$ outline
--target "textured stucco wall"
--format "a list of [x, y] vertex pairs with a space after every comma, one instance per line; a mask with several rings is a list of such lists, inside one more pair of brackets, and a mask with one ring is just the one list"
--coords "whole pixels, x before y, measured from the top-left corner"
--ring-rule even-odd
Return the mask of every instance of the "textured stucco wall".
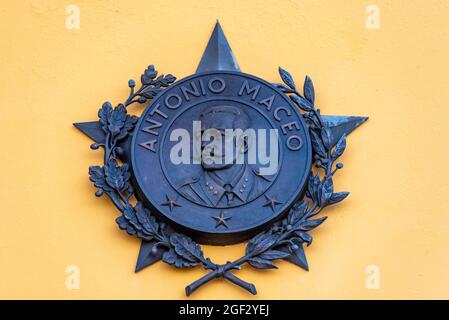
[[[245, 267], [238, 275], [258, 285], [258, 298], [449, 298], [449, 260], [448, 163], [449, 69], [449, 2], [432, 0], [363, 1], [359, 0], [311, 1], [158, 1], [26, 0], [4, 2], [0, 9], [0, 138], [2, 142], [0, 249], [0, 298], [183, 298], [184, 286], [204, 274], [203, 270], [178, 271], [162, 262], [137, 274], [132, 273], [140, 243], [117, 229], [114, 220], [117, 213], [110, 201], [94, 198], [94, 190], [87, 178], [87, 167], [102, 160], [101, 153], [89, 150], [90, 141], [71, 126], [71, 122], [94, 119], [99, 106], [105, 99], [117, 103], [127, 97], [127, 79], [138, 78], [148, 63], [154, 63], [162, 72], [184, 77], [194, 72], [216, 19], [220, 20], [242, 69], [271, 81], [278, 81], [277, 68], [281, 64], [299, 80], [310, 73], [317, 89], [317, 103], [325, 113], [369, 115], [371, 120], [348, 138], [348, 148], [343, 158], [346, 167], [336, 178], [336, 188], [353, 192], [343, 204], [327, 210], [330, 219], [313, 233], [315, 241], [307, 250], [311, 269], [308, 273], [282, 261], [279, 270], [260, 272]], [[197, 292], [192, 298], [250, 298], [244, 291], [223, 281], [216, 281]], [[245, 248], [243, 244], [223, 248], [205, 247], [206, 254], [221, 262], [238, 257]], [[78, 265], [81, 273], [80, 290], [66, 290], [66, 265]], [[80, 8], [80, 30], [66, 29], [66, 6], [72, 3]], [[380, 269], [380, 289], [366, 289], [366, 267], [374, 264]], [[380, 10], [380, 29], [366, 29], [367, 5], [377, 5]]]

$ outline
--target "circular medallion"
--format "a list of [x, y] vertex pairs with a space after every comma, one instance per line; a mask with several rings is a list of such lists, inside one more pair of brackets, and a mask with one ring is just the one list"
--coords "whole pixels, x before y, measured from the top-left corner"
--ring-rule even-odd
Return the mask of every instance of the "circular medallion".
[[132, 142], [131, 157], [133, 176], [139, 197], [156, 214], [172, 222], [182, 231], [203, 243], [224, 245], [243, 241], [287, 211], [302, 192], [310, 169], [312, 152], [308, 129], [297, 109], [284, 94], [262, 79], [239, 72], [222, 71], [197, 74], [181, 80], [161, 92], [143, 113], [137, 125]]

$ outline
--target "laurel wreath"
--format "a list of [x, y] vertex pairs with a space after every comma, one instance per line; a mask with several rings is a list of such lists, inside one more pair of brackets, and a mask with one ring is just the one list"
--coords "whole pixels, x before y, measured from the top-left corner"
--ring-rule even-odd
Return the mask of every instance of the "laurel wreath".
[[141, 87], [135, 91], [135, 80], [129, 80], [130, 94], [126, 101], [113, 108], [111, 102], [105, 102], [98, 113], [100, 123], [105, 135], [105, 142], [91, 144], [92, 149], [104, 148], [104, 166], [90, 166], [89, 171], [90, 179], [97, 189], [96, 196], [107, 195], [122, 214], [115, 220], [120, 228], [131, 235], [154, 243], [150, 254], [162, 253], [162, 261], [178, 268], [188, 268], [200, 265], [206, 270], [211, 271], [185, 288], [187, 296], [206, 283], [217, 278], [224, 278], [256, 295], [256, 287], [234, 275], [231, 271], [240, 269], [241, 265], [248, 264], [257, 269], [268, 269], [277, 268], [273, 261], [281, 259], [288, 260], [308, 271], [308, 265], [303, 246], [312, 244], [312, 236], [308, 233], [323, 223], [327, 217], [313, 218], [329, 205], [340, 202], [348, 196], [348, 192], [334, 192], [333, 177], [336, 172], [343, 167], [342, 163], [335, 163], [345, 150], [346, 144], [346, 136], [341, 137], [336, 145], [332, 145], [333, 138], [330, 129], [323, 123], [319, 109], [314, 108], [315, 94], [312, 80], [307, 75], [303, 88], [303, 95], [298, 92], [296, 85], [290, 73], [279, 67], [279, 71], [283, 84], [272, 84], [292, 100], [302, 111], [303, 116], [309, 127], [312, 144], [314, 169], [310, 173], [304, 199], [295, 203], [283, 219], [274, 223], [271, 227], [250, 239], [246, 247], [245, 254], [237, 260], [223, 264], [216, 264], [204, 256], [201, 246], [189, 237], [174, 231], [154, 216], [136, 197], [130, 181], [131, 174], [127, 163], [121, 163], [117, 157], [124, 153], [119, 144], [132, 133], [139, 117], [127, 114], [127, 107], [132, 104], [150, 102], [159, 92], [177, 80], [173, 75], [159, 75], [152, 64], [141, 74]]

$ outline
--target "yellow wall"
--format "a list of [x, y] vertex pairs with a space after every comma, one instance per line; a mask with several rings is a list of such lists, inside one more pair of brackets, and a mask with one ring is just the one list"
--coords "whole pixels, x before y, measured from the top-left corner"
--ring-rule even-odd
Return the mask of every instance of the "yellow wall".
[[[370, 115], [370, 120], [350, 136], [343, 160], [346, 165], [336, 178], [336, 188], [353, 192], [345, 202], [326, 211], [330, 219], [313, 233], [314, 243], [307, 250], [311, 271], [307, 273], [286, 262], [279, 262], [280, 270], [260, 272], [246, 267], [238, 275], [256, 284], [259, 292], [256, 298], [270, 299], [339, 298], [449, 298], [449, 230], [448, 193], [449, 41], [449, 1], [440, 0], [372, 0], [210, 1], [162, 0], [108, 1], [72, 0], [80, 9], [80, 30], [67, 30], [65, 26], [67, 0], [25, 0], [3, 2], [0, 9], [0, 133], [2, 166], [0, 181], [0, 298], [183, 298], [184, 286], [205, 273], [201, 268], [181, 272], [161, 262], [137, 274], [133, 273], [140, 242], [118, 230], [114, 221], [117, 211], [106, 198], [97, 199], [87, 176], [88, 165], [102, 162], [102, 154], [89, 149], [90, 140], [71, 126], [71, 122], [94, 120], [99, 107], [106, 99], [118, 104], [128, 96], [127, 79], [137, 79], [148, 63], [154, 63], [161, 71], [183, 77], [194, 72], [216, 20], [220, 20], [242, 69], [271, 81], [278, 81], [277, 68], [280, 64], [301, 81], [306, 73], [312, 76], [317, 92], [317, 103], [326, 114]], [[250, 298], [244, 291], [223, 281], [216, 281], [198, 291], [191, 298]], [[205, 247], [206, 254], [219, 262], [238, 257], [245, 249], [243, 244], [227, 247]], [[80, 290], [66, 290], [66, 265], [80, 266]], [[365, 8], [371, 4], [380, 7], [380, 30], [367, 30]], [[380, 269], [380, 289], [367, 290], [365, 269], [374, 264]]]

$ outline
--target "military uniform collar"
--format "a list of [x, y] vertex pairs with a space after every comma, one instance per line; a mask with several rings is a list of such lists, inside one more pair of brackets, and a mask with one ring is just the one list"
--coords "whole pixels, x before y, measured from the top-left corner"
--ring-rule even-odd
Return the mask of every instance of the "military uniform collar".
[[[217, 176], [212, 173], [206, 172], [203, 177], [201, 182], [201, 186], [205, 191], [205, 193], [214, 206], [216, 206], [224, 196], [227, 191], [225, 188], [226, 183], [220, 180]], [[230, 183], [231, 187], [230, 191], [232, 191], [235, 196], [244, 202], [248, 199], [250, 193], [254, 178], [249, 168], [246, 164], [244, 168]]]

